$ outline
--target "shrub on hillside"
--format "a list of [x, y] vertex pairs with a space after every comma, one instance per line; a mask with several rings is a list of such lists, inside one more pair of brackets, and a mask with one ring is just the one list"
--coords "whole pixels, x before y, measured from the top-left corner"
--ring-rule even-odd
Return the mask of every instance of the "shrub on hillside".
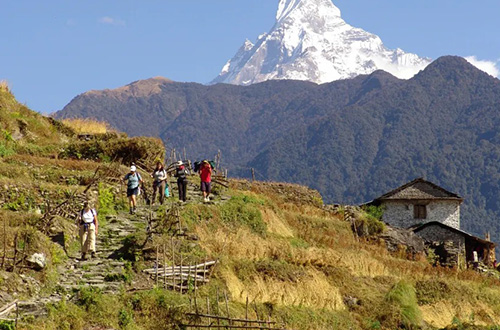
[[423, 320], [421, 310], [420, 312], [415, 288], [409, 283], [403, 280], [401, 280], [392, 287], [385, 297], [384, 310], [379, 316], [381, 323], [388, 328], [420, 329]]
[[160, 139], [147, 137], [138, 137], [130, 138], [118, 137], [115, 133], [114, 138], [110, 133], [88, 141], [81, 141], [70, 143], [59, 156], [63, 158], [69, 158], [108, 161], [111, 160], [121, 160], [125, 165], [135, 161], [140, 160], [146, 161], [152, 159], [163, 159], [165, 155], [165, 147]]
[[381, 220], [383, 209], [380, 207], [370, 206], [362, 210], [364, 212], [359, 212], [356, 216], [354, 221], [352, 225], [354, 226], [353, 230], [360, 236], [373, 236], [381, 233], [385, 231], [385, 224]]

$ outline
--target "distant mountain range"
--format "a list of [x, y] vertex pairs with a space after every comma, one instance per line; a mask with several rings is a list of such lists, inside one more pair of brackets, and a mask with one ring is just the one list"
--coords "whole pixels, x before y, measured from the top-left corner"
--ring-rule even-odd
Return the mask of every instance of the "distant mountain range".
[[219, 75], [211, 83], [227, 83], [241, 85], [248, 85], [272, 79], [287, 79], [302, 80], [320, 83], [330, 82], [335, 80], [351, 78], [361, 74], [368, 74], [380, 69], [389, 72], [397, 77], [406, 79], [410, 78], [429, 64], [432, 60], [397, 49], [393, 50], [386, 48], [378, 36], [349, 25], [342, 19], [340, 10], [329, 0], [280, 0], [276, 16], [276, 21], [270, 32], [260, 35], [255, 44], [247, 40], [231, 60], [226, 63]]
[[192, 158], [213, 157], [218, 149], [222, 150], [224, 163], [232, 176], [248, 176], [251, 167], [256, 168], [257, 178], [306, 184], [319, 190], [328, 202], [359, 203], [367, 201], [418, 176], [422, 176], [464, 197], [466, 201], [462, 209], [463, 228], [480, 235], [489, 230], [500, 243], [500, 174], [498, 170], [500, 162], [500, 81], [479, 70], [460, 57], [441, 57], [410, 80], [401, 80], [383, 71], [321, 85], [300, 81], [269, 81], [249, 86], [219, 85], [208, 86], [192, 83], [177, 83], [160, 77], [139, 81], [115, 90], [91, 91], [75, 97], [62, 111], [55, 113], [56, 118], [89, 117], [107, 121], [115, 127], [132, 135], [161, 136], [167, 146], [186, 149]]

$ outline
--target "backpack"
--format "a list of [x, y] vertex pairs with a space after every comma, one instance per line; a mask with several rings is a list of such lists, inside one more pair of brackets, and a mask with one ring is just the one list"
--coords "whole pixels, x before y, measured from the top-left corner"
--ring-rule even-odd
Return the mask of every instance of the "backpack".
[[[203, 162], [204, 161], [198, 161], [194, 163], [194, 172], [198, 172], [200, 169]], [[209, 161], [207, 160], [210, 165], [212, 169], [215, 169], [215, 162], [211, 160]]]
[[[80, 221], [82, 224], [86, 224], [83, 221], [83, 216], [84, 210], [83, 208], [80, 212]], [[95, 224], [95, 218], [97, 215], [97, 213], [95, 209], [90, 209], [94, 217], [93, 223]]]

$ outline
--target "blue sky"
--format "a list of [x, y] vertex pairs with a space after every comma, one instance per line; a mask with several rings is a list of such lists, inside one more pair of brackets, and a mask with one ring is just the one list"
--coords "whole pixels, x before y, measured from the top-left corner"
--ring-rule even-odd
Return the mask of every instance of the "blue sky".
[[[78, 94], [93, 89], [115, 88], [137, 80], [157, 76], [162, 76], [178, 81], [208, 82], [216, 76], [226, 61], [231, 58], [247, 37], [253, 42], [259, 34], [266, 32], [272, 27], [278, 0], [90, 0], [86, 1], [64, 0], [0, 0], [0, 80], [7, 80], [18, 100], [25, 103], [34, 110], [44, 112], [59, 110]], [[348, 23], [379, 35], [388, 48], [397, 48], [435, 59], [443, 55], [475, 56], [491, 65], [497, 65], [500, 58], [500, 1], [431, 0], [409, 1], [383, 0], [333, 0]]]

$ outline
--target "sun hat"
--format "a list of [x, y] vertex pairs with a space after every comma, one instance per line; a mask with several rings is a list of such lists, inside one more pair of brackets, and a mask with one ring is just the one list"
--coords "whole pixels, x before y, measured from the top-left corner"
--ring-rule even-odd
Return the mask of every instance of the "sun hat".
[[136, 166], [132, 165], [130, 168], [131, 171], [134, 172], [136, 171]]
[[179, 166], [183, 165], [183, 162], [182, 161], [178, 161], [177, 164], [177, 166]]

